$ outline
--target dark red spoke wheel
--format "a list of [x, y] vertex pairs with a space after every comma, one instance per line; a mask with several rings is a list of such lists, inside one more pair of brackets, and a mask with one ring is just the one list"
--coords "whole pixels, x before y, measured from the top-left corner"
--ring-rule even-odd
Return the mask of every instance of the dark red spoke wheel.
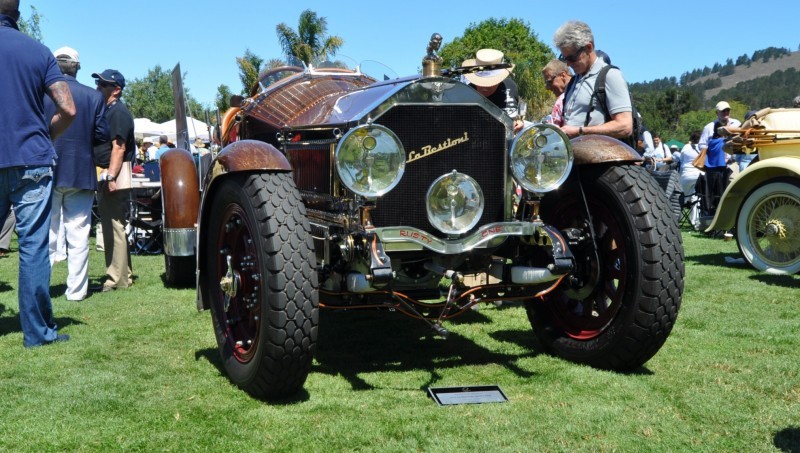
[[[608, 204], [592, 203], [590, 207], [594, 230], [599, 236], [596, 241], [599, 251], [594, 254], [590, 242], [581, 246], [588, 250], [579, 250], [583, 258], [579, 262], [580, 267], [578, 272], [581, 283], [580, 287], [565, 291], [547, 298], [547, 302], [554, 315], [554, 320], [559, 323], [565, 334], [577, 339], [586, 340], [599, 336], [614, 318], [619, 310], [624, 290], [627, 262], [621, 245], [624, 240], [623, 232], [617, 218], [610, 210]], [[573, 203], [559, 215], [573, 220], [573, 227], [589, 224], [580, 203]]]
[[224, 335], [237, 360], [246, 362], [252, 359], [260, 332], [260, 321], [262, 314], [261, 305], [257, 303], [260, 288], [259, 259], [253, 240], [252, 228], [240, 205], [231, 205], [222, 216], [221, 229], [218, 234], [217, 251], [217, 269], [225, 270], [225, 274], [220, 279], [220, 283], [216, 289], [222, 293], [218, 299], [223, 302], [222, 312], [226, 328]]

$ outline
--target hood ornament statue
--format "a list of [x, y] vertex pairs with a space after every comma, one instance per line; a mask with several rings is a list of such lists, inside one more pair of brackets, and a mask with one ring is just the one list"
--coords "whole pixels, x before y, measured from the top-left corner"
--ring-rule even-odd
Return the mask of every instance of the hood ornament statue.
[[423, 77], [432, 77], [441, 75], [442, 57], [438, 56], [436, 52], [441, 47], [442, 37], [439, 33], [434, 33], [431, 37], [426, 51], [428, 51], [422, 61], [423, 71], [422, 73]]

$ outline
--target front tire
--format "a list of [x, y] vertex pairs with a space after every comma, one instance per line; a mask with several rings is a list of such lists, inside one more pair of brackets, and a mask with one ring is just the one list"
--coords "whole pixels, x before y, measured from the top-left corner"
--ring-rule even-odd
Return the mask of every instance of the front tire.
[[[591, 228], [584, 201], [574, 176], [560, 195], [546, 199], [542, 207], [543, 221], [563, 230], [570, 228], [574, 236], [584, 238], [569, 246], [576, 259], [576, 270], [554, 291], [541, 299], [527, 304], [527, 311], [535, 334], [546, 351], [558, 357], [599, 368], [625, 371], [639, 368], [656, 353], [666, 340], [675, 322], [681, 301], [684, 273], [684, 257], [680, 233], [664, 194], [644, 168], [632, 165], [606, 167], [579, 167], [583, 189], [591, 216]], [[596, 236], [592, 243], [592, 230]]]
[[736, 232], [739, 249], [746, 261], [756, 269], [772, 274], [794, 274], [800, 272], [800, 187], [790, 182], [771, 182], [760, 187], [748, 195], [741, 207], [738, 215]]
[[208, 294], [215, 332], [224, 367], [232, 382], [253, 396], [270, 399], [290, 397], [301, 389], [309, 373], [318, 331], [318, 301], [316, 267], [310, 230], [298, 192], [289, 173], [270, 173], [266, 174], [236, 175], [226, 180], [215, 190], [211, 201], [205, 252], [208, 260], [204, 276], [209, 285]]

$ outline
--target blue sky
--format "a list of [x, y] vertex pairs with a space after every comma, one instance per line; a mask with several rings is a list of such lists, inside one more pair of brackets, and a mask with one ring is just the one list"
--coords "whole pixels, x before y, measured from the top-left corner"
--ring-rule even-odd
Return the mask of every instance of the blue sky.
[[67, 44], [80, 52], [82, 69], [77, 80], [91, 85], [91, 73], [108, 68], [119, 69], [128, 80], [141, 78], [157, 64], [169, 71], [179, 62], [191, 94], [203, 104], [212, 104], [218, 85], [227, 84], [237, 93], [241, 88], [235, 59], [248, 49], [265, 60], [282, 57], [274, 27], [283, 22], [295, 29], [300, 12], [308, 8], [327, 18], [329, 32], [342, 37], [345, 43], [339, 53], [356, 61], [377, 60], [403, 76], [417, 72], [431, 33], [441, 33], [445, 43], [462, 34], [466, 26], [491, 18], [518, 18], [527, 21], [540, 40], [552, 47], [552, 35], [565, 20], [580, 19], [592, 26], [597, 47], [609, 53], [631, 83], [672, 76], [678, 77], [684, 72], [762, 49], [771, 46], [797, 51], [800, 44], [796, 0], [777, 0], [765, 3], [769, 9], [758, 13], [752, 2], [688, 1], [646, 2], [598, 1], [540, 2], [440, 1], [346, 2], [329, 0], [285, 1], [264, 0], [194, 1], [160, 0], [21, 0], [21, 13], [28, 18], [32, 4], [43, 17], [41, 27], [45, 44], [53, 50]]

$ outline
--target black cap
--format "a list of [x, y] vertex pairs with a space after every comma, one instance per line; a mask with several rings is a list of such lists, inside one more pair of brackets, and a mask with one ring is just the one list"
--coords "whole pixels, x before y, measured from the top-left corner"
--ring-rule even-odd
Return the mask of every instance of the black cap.
[[100, 73], [93, 73], [91, 76], [94, 78], [110, 83], [114, 83], [122, 89], [124, 89], [125, 85], [125, 79], [123, 75], [118, 71], [114, 69], [107, 69]]

